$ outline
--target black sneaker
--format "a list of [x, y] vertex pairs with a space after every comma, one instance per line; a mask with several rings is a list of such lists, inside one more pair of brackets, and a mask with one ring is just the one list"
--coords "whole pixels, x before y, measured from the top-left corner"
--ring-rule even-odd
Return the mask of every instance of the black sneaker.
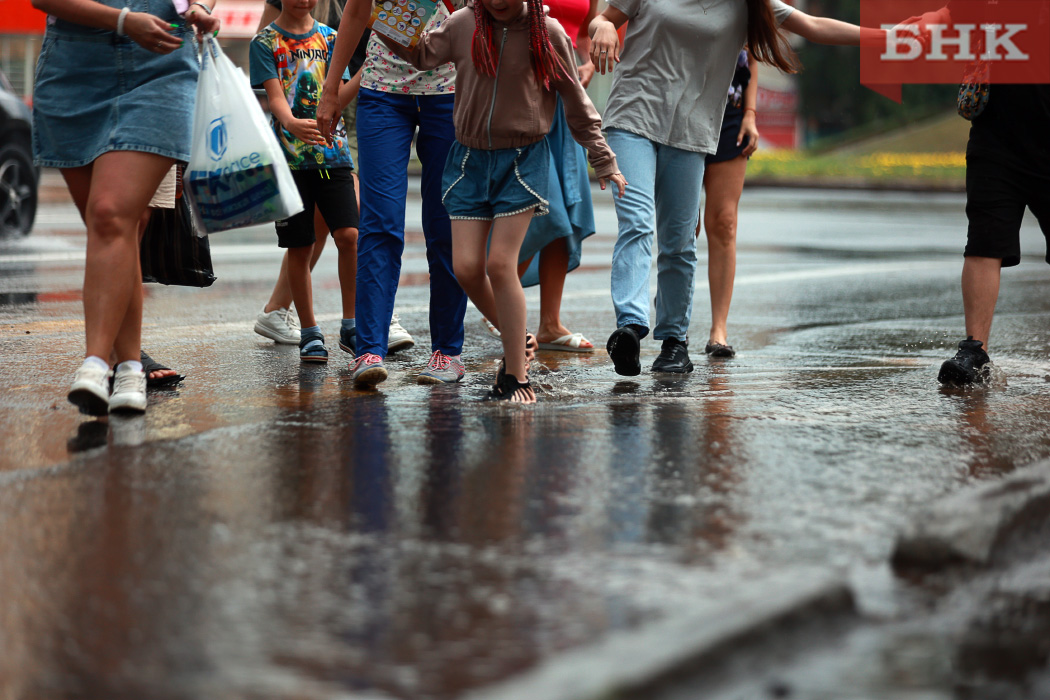
[[340, 327], [340, 333], [339, 348], [352, 356], [356, 356], [356, 328], [348, 329], [344, 327]]
[[943, 384], [967, 384], [982, 383], [985, 379], [987, 373], [985, 367], [990, 361], [988, 354], [982, 349], [983, 343], [969, 336], [966, 340], [960, 342], [958, 351], [955, 356], [942, 364], [938, 377], [938, 381]]
[[687, 343], [674, 338], [664, 339], [660, 354], [654, 362], [651, 371], [658, 373], [687, 373], [693, 371], [693, 365], [688, 356]]
[[641, 373], [640, 356], [640, 341], [642, 336], [638, 333], [633, 325], [627, 325], [617, 329], [611, 334], [607, 342], [607, 351], [613, 362], [616, 373], [625, 376], [637, 376]]

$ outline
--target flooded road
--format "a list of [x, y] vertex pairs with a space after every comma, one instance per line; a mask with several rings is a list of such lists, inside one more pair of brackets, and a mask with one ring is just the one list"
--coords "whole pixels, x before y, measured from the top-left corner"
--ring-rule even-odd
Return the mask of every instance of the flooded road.
[[[255, 314], [269, 295], [281, 255], [265, 227], [213, 237], [217, 284], [206, 290], [148, 287], [144, 348], [189, 377], [177, 390], [153, 392], [145, 418], [84, 419], [63, 398], [83, 347], [79, 295], [84, 241], [70, 206], [49, 206], [29, 239], [0, 245], [0, 420], [5, 428], [0, 480], [0, 698], [451, 698], [513, 676], [570, 648], [685, 611], [717, 609], [727, 594], [785, 572], [835, 571], [857, 581], [864, 606], [880, 606], [894, 533], [914, 507], [974, 481], [993, 478], [1050, 455], [1050, 285], [1039, 228], [1026, 220], [1022, 266], [1006, 271], [992, 339], [996, 384], [977, 391], [940, 389], [935, 374], [963, 335], [959, 278], [965, 219], [961, 196], [748, 190], [741, 205], [739, 275], [729, 325], [735, 360], [710, 360], [702, 355], [709, 317], [702, 244], [691, 333], [695, 371], [686, 377], [618, 377], [605, 355], [540, 354], [538, 406], [508, 407], [482, 402], [501, 351], [469, 308], [463, 386], [422, 387], [413, 381], [428, 359], [426, 261], [421, 234], [410, 234], [396, 310], [418, 345], [390, 358], [391, 378], [373, 393], [354, 390], [334, 339], [339, 316], [334, 247], [323, 256], [315, 275], [315, 302], [333, 359], [327, 368], [301, 367], [294, 347], [276, 346], [251, 332]], [[601, 348], [615, 323], [607, 286], [615, 223], [607, 193], [596, 193], [599, 233], [586, 241], [583, 265], [568, 278], [562, 317]], [[655, 359], [658, 343], [643, 343], [643, 369]], [[528, 290], [530, 317], [535, 324], [538, 294]]]

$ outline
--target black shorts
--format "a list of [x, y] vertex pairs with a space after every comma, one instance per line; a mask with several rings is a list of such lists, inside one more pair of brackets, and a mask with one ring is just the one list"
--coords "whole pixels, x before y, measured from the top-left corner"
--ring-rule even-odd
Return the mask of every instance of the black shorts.
[[1002, 159], [972, 152], [967, 155], [966, 186], [967, 199], [966, 210], [969, 223], [965, 256], [1001, 258], [1003, 267], [1016, 266], [1020, 261], [1020, 230], [1026, 206], [1032, 211], [1048, 241], [1046, 260], [1050, 264], [1050, 178], [1011, 165]]
[[724, 115], [721, 132], [715, 153], [706, 155], [705, 164], [719, 163], [733, 160], [741, 155], [749, 143], [749, 137], [745, 136], [741, 144], [737, 145], [736, 140], [741, 128], [744, 111], [731, 105], [727, 105]]
[[330, 231], [345, 228], [357, 228], [359, 224], [359, 215], [351, 168], [294, 170], [292, 174], [304, 206], [303, 212], [275, 223], [280, 248], [295, 248], [309, 246], [315, 242], [314, 219], [315, 207], [319, 210]]

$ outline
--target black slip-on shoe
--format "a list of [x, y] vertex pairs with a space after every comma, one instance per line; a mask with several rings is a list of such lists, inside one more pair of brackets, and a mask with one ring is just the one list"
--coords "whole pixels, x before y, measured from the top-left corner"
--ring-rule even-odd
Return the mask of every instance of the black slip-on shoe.
[[673, 338], [663, 340], [661, 351], [650, 370], [655, 373], [688, 373], [693, 371], [693, 365], [688, 356], [687, 343]]
[[986, 378], [987, 372], [986, 365], [991, 361], [988, 355], [983, 349], [983, 343], [969, 336], [966, 340], [960, 342], [958, 351], [954, 357], [944, 362], [941, 367], [938, 376], [938, 381], [943, 384], [969, 384], [982, 383]]
[[640, 356], [640, 335], [630, 326], [624, 326], [614, 331], [610, 336], [607, 342], [607, 351], [614, 364], [614, 368], [617, 374], [624, 376], [637, 376], [641, 373]]

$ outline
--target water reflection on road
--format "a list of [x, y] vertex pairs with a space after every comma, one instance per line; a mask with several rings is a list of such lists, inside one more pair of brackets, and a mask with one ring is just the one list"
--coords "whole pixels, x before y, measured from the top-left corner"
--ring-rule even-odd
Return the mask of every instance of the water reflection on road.
[[[805, 249], [778, 246], [773, 232], [742, 248], [732, 333], [741, 355], [726, 363], [697, 356], [707, 317], [698, 310], [692, 330], [696, 371], [688, 376], [616, 377], [604, 356], [542, 354], [536, 372], [542, 403], [529, 410], [483, 402], [500, 350], [468, 317], [468, 380], [460, 387], [419, 387], [411, 379], [427, 358], [425, 287], [405, 286], [398, 295], [402, 321], [421, 343], [406, 355], [391, 358], [392, 378], [375, 393], [354, 390], [337, 350], [330, 368], [300, 367], [294, 350], [255, 340], [243, 315], [268, 291], [270, 267], [246, 261], [212, 290], [153, 290], [147, 311], [153, 353], [191, 376], [178, 391], [153, 394], [146, 418], [84, 421], [64, 405], [65, 374], [79, 353], [78, 301], [56, 294], [72, 274], [67, 267], [46, 265], [3, 280], [0, 291], [37, 295], [0, 307], [0, 348], [7, 350], [0, 418], [9, 429], [0, 472], [0, 697], [312, 698], [349, 690], [365, 697], [447, 698], [509, 676], [612, 630], [706, 606], [717, 608], [725, 593], [778, 570], [807, 566], [852, 570], [884, 563], [897, 525], [910, 508], [969, 481], [990, 478], [1049, 455], [1050, 302], [1045, 268], [1025, 264], [1005, 280], [993, 354], [1004, 380], [983, 391], [939, 390], [935, 368], [958, 339], [958, 257], [910, 251], [902, 240], [856, 235], [864, 256], [847, 257], [821, 238], [822, 218], [802, 213], [790, 225], [809, 226]], [[571, 274], [564, 312], [566, 322], [600, 344], [612, 323], [607, 298], [608, 270], [597, 267]], [[318, 274], [318, 304], [337, 309], [334, 263]], [[596, 236], [587, 255], [607, 255], [611, 239]], [[879, 208], [877, 225], [901, 227], [903, 219]], [[650, 365], [658, 348], [647, 342], [642, 367]], [[781, 221], [775, 206], [754, 215]]]

